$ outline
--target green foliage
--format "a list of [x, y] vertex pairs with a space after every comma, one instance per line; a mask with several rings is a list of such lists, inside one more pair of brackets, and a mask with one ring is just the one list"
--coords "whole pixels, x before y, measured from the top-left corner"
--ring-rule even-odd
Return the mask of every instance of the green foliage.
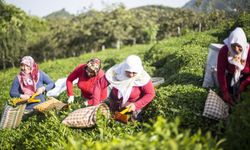
[[230, 19], [227, 21], [222, 22], [218, 27], [215, 32], [214, 35], [217, 36], [220, 42], [223, 43], [223, 40], [229, 36], [230, 32], [234, 30], [237, 27], [242, 27], [247, 37], [247, 41], [249, 41], [250, 39], [250, 26], [249, 28], [250, 20], [250, 13], [248, 13], [244, 12], [234, 17], [238, 18], [236, 19]]
[[177, 119], [173, 122], [168, 122], [164, 119], [162, 117], [158, 117], [157, 121], [153, 125], [145, 124], [144, 130], [134, 135], [127, 135], [122, 138], [116, 138], [112, 139], [109, 143], [100, 141], [94, 143], [92, 142], [81, 143], [81, 140], [73, 138], [70, 139], [68, 144], [64, 146], [67, 149], [77, 150], [86, 149], [134, 149], [138, 150], [145, 149], [171, 149], [175, 150], [180, 149], [220, 149], [220, 143], [224, 141], [216, 142], [212, 137], [210, 133], [207, 133], [204, 137], [200, 131], [191, 136], [189, 131], [180, 132], [178, 128], [179, 124], [179, 119]]
[[[144, 118], [150, 118], [154, 120], [160, 115], [167, 119], [172, 121], [178, 116], [180, 117], [182, 121], [181, 125], [184, 127], [188, 127], [194, 131], [197, 131], [200, 127], [204, 131], [209, 130], [214, 132], [218, 129], [217, 126], [216, 122], [202, 117], [203, 107], [205, 104], [206, 97], [208, 93], [205, 89], [199, 88], [192, 85], [173, 85], [169, 86], [161, 87], [157, 90], [157, 95], [156, 97], [150, 104], [143, 115]], [[158, 111], [153, 111], [156, 110]]]
[[250, 106], [249, 94], [249, 90], [247, 94], [246, 92], [243, 96], [244, 100], [234, 108], [227, 126], [225, 135], [226, 141], [224, 144], [225, 149], [231, 150], [238, 149], [244, 150], [249, 149], [249, 145], [250, 129], [250, 111], [249, 104]]
[[[102, 11], [89, 10], [77, 16], [72, 16], [63, 10], [56, 12], [50, 16], [48, 16], [46, 21], [42, 19], [31, 17], [13, 6], [9, 5], [3, 3], [0, 16], [3, 21], [0, 21], [0, 26], [2, 30], [2, 39], [0, 45], [3, 50], [1, 54], [2, 58], [2, 64], [0, 64], [0, 68], [4, 68], [17, 65], [20, 58], [24, 55], [32, 55], [39, 62], [58, 58], [62, 58], [78, 56], [87, 52], [94, 52], [99, 51], [103, 48], [115, 48], [119, 49], [125, 45], [133, 45], [137, 43], [156, 43], [157, 41], [171, 36], [182, 35], [190, 31], [203, 31], [214, 27], [225, 18], [225, 14], [222, 12], [213, 12], [207, 15], [203, 14], [198, 14], [188, 10], [176, 9], [160, 6], [149, 6], [128, 10], [122, 4], [115, 7]], [[64, 13], [65, 18], [59, 16]], [[176, 31], [180, 29], [181, 33]], [[52, 19], [54, 18], [61, 18], [59, 19]]]
[[183, 8], [188, 9], [190, 9], [199, 12], [210, 12], [214, 10], [220, 10], [227, 11], [225, 12], [230, 14], [234, 13], [248, 11], [249, 13], [250, 9], [249, 9], [250, 7], [249, 0], [242, 0], [238, 1], [232, 0], [195, 0], [187, 2]]
[[191, 84], [200, 85], [202, 84], [204, 67], [206, 59], [207, 53], [208, 53], [207, 48], [209, 44], [216, 41], [216, 39], [207, 33], [197, 34], [199, 33], [192, 33], [185, 36], [177, 38], [170, 39], [156, 45], [149, 50], [145, 55], [145, 59], [149, 65], [154, 66], [156, 70], [155, 69], [154, 75], [161, 76], [165, 78], [167, 84]]
[[46, 29], [44, 21], [34, 17], [30, 17], [18, 8], [17, 8], [12, 5], [6, 5], [2, 2], [0, 5], [0, 50], [1, 48], [0, 55], [1, 59], [0, 64], [0, 68], [15, 67], [19, 62], [20, 57], [28, 54], [28, 48], [30, 44], [37, 42], [38, 39], [41, 32], [44, 32]]
[[250, 26], [249, 28], [250, 20], [250, 13], [241, 13], [239, 16], [239, 17], [235, 23], [233, 27], [233, 28], [238, 27], [242, 27], [244, 31], [246, 34], [248, 41], [250, 40]]

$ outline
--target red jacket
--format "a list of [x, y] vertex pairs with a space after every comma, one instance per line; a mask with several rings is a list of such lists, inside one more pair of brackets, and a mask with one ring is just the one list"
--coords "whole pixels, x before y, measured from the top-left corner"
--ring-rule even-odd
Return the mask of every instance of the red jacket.
[[[81, 91], [83, 98], [89, 99], [92, 97], [95, 83], [96, 82], [103, 76], [104, 76], [104, 74], [103, 70], [100, 70], [96, 76], [91, 78], [87, 75], [86, 70], [86, 64], [82, 64], [75, 68], [73, 72], [69, 74], [66, 81], [67, 91], [68, 96], [70, 96], [74, 95], [73, 90], [73, 81], [78, 78], [79, 78], [77, 85], [78, 87]], [[103, 100], [107, 98], [107, 88], [102, 88], [104, 89], [101, 89], [99, 95], [101, 100]]]
[[[151, 80], [147, 83], [147, 84], [141, 87], [135, 86], [132, 89], [132, 91], [128, 100], [128, 102], [134, 102], [136, 107], [136, 110], [139, 110], [146, 106], [148, 103], [152, 101], [155, 96], [155, 92], [154, 87]], [[93, 102], [93, 105], [96, 105], [100, 103], [100, 98], [98, 93], [102, 90], [100, 89], [106, 88], [109, 84], [109, 83], [104, 75], [96, 84], [94, 91], [94, 93], [92, 98], [93, 99], [89, 100]], [[113, 101], [118, 100], [118, 90], [115, 88], [114, 87], [111, 91], [111, 100]]]
[[[224, 45], [220, 50], [219, 52], [217, 64], [217, 76], [221, 91], [224, 95], [224, 93], [229, 91], [228, 90], [227, 84], [225, 71], [227, 70], [229, 73], [233, 74], [235, 70], [235, 66], [229, 63], [228, 60], [228, 49], [226, 45]], [[247, 58], [245, 67], [241, 72], [242, 75], [248, 75], [248, 77], [243, 81], [241, 81], [241, 85], [244, 87], [245, 87], [250, 84], [250, 51], [250, 47], [249, 50]]]

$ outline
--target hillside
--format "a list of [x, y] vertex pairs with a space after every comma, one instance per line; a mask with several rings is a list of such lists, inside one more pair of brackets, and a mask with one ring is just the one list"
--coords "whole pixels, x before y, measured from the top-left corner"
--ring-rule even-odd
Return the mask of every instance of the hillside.
[[4, 15], [1, 17], [0, 26], [4, 27], [0, 32], [0, 37], [3, 42], [0, 42], [0, 46], [4, 52], [0, 53], [0, 69], [18, 66], [20, 57], [29, 54], [34, 56], [38, 62], [63, 58], [78, 56], [85, 53], [99, 51], [103, 48], [118, 48], [124, 46], [136, 44], [143, 44], [158, 41], [173, 36], [179, 36], [191, 31], [205, 31], [214, 27], [223, 21], [227, 19], [223, 12], [218, 12], [209, 14], [197, 13], [190, 10], [178, 9], [155, 5], [131, 9], [127, 9], [123, 6], [115, 7], [105, 11], [100, 11], [90, 10], [75, 16], [71, 19], [72, 15], [68, 13], [65, 9], [52, 13], [45, 18], [47, 19], [35, 18], [12, 6], [4, 4], [0, 6], [2, 14], [12, 14], [10, 15]]
[[193, 10], [197, 12], [210, 12], [214, 10], [223, 10], [228, 12], [233, 11], [250, 11], [250, 0], [236, 0], [238, 1], [232, 0], [191, 0], [185, 4], [182, 8], [189, 9]]
[[46, 19], [51, 20], [56, 19], [54, 20], [61, 19], [72, 19], [74, 16], [68, 12], [64, 9], [61, 9], [61, 10], [54, 12], [44, 17]]
[[148, 6], [143, 6], [130, 9], [136, 11], [137, 10], [138, 11], [142, 10], [147, 11], [153, 11], [158, 10], [159, 12], [162, 11], [167, 12], [171, 12], [175, 10], [175, 8], [173, 8], [161, 5], [146, 5]]
[[[165, 78], [165, 83], [156, 88], [156, 97], [143, 114], [143, 123], [133, 123], [126, 125], [111, 121], [89, 129], [80, 129], [68, 128], [60, 123], [71, 110], [65, 111], [60, 113], [52, 112], [44, 116], [38, 114], [23, 121], [21, 125], [15, 130], [2, 130], [0, 133], [0, 144], [3, 149], [77, 149], [131, 149], [136, 146], [136, 149], [150, 149], [154, 148], [163, 149], [177, 147], [180, 149], [194, 149], [198, 147], [201, 149], [219, 149], [223, 146], [220, 143], [231, 146], [230, 143], [233, 139], [231, 135], [235, 132], [232, 127], [229, 131], [233, 131], [226, 134], [223, 130], [228, 127], [223, 125], [223, 122], [218, 122], [202, 117], [202, 113], [208, 91], [201, 87], [203, 76], [203, 72], [208, 51], [207, 52], [208, 43], [217, 42], [217, 37], [213, 36], [217, 31], [211, 31], [202, 33], [190, 33], [184, 36], [176, 38], [170, 38], [153, 45], [138, 45], [125, 47], [120, 50], [109, 49], [95, 53], [89, 53], [76, 57], [45, 62], [39, 65], [41, 69], [50, 75], [55, 82], [59, 78], [66, 77], [79, 63], [84, 63], [89, 59], [93, 57], [98, 57], [102, 60], [104, 71], [113, 65], [120, 62], [130, 54], [137, 54], [142, 58], [144, 66], [151, 76], [160, 76]], [[12, 81], [19, 69], [15, 68], [0, 72], [1, 88], [0, 92], [1, 98], [1, 109], [3, 109], [4, 104], [9, 98], [9, 91]], [[80, 93], [76, 88], [76, 101], [72, 106], [72, 110], [82, 107]], [[67, 98], [65, 91], [57, 98], [65, 103]], [[223, 138], [228, 136], [228, 142], [223, 142]], [[241, 127], [244, 127], [245, 123], [241, 123]], [[239, 111], [241, 106], [235, 108]], [[134, 143], [135, 139], [138, 142]]]

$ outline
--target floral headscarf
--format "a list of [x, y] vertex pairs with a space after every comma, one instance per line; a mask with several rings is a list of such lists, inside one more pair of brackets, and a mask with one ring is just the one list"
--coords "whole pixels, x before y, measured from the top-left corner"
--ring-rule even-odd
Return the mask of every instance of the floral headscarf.
[[24, 64], [30, 67], [31, 69], [31, 73], [29, 74], [24, 73], [26, 72], [20, 71], [20, 72], [18, 76], [19, 83], [22, 90], [24, 94], [31, 95], [33, 95], [35, 93], [36, 89], [36, 83], [37, 83], [39, 79], [39, 75], [38, 66], [35, 62], [33, 58], [30, 56], [24, 56], [21, 60], [20, 64]]
[[90, 72], [93, 72], [95, 77], [98, 73], [101, 67], [101, 60], [97, 58], [94, 58], [90, 60], [87, 62], [87, 69], [86, 70], [89, 76]]

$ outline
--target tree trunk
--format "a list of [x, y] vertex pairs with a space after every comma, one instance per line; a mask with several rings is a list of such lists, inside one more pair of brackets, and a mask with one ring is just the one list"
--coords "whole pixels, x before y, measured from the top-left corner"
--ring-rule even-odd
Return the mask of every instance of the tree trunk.
[[15, 68], [15, 61], [13, 57], [10, 61], [10, 62], [12, 66], [12, 68]]
[[197, 31], [201, 32], [202, 26], [200, 22], [199, 24], [199, 30]]
[[102, 51], [106, 50], [105, 49], [105, 45], [102, 45]]
[[136, 38], [133, 38], [133, 45], [137, 44], [136, 43]]
[[120, 50], [120, 44], [121, 44], [120, 40], [117, 40], [116, 49], [119, 50]]

